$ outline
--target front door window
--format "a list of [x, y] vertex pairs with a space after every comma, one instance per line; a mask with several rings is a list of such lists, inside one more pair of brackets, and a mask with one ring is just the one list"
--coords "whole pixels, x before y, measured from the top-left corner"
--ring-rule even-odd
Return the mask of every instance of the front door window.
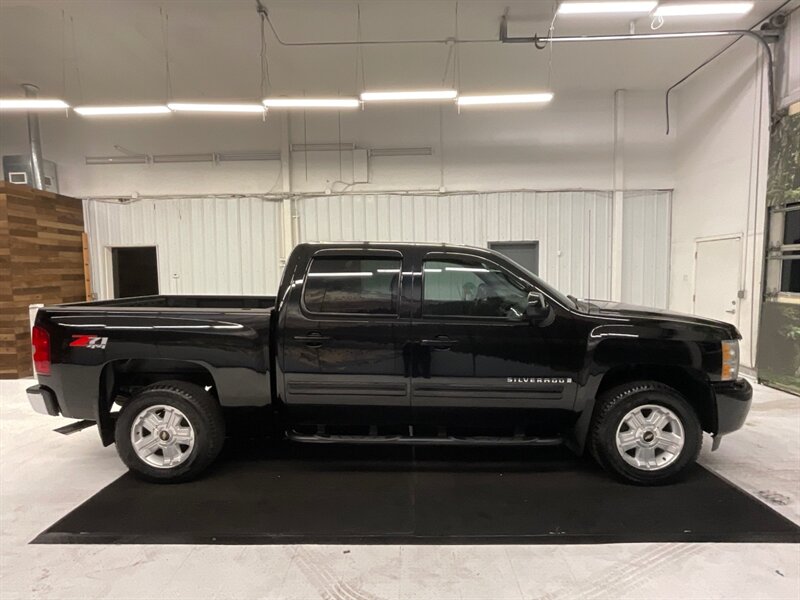
[[423, 267], [423, 315], [441, 317], [447, 316], [485, 318], [495, 318], [518, 319], [524, 315], [527, 299], [527, 289], [523, 282], [489, 262], [448, 259], [448, 260], [426, 260]]

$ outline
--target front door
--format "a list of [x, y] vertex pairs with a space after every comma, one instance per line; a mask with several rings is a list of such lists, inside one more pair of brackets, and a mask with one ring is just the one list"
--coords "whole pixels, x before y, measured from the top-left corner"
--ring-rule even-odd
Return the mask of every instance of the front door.
[[535, 289], [534, 285], [489, 259], [465, 254], [432, 254], [424, 258], [421, 271], [421, 306], [412, 323], [414, 346], [412, 381], [412, 402], [415, 425], [453, 427], [474, 435], [510, 433], [533, 435], [551, 431], [571, 412], [576, 388], [575, 349], [569, 345], [571, 320], [560, 317], [556, 306], [551, 319], [534, 325], [525, 315], [528, 292]]
[[403, 256], [397, 251], [350, 251], [337, 249], [318, 251], [311, 260], [308, 271], [295, 280], [281, 314], [280, 365], [285, 404], [290, 418], [294, 423], [318, 424], [377, 425], [408, 423], [410, 416], [410, 400], [407, 358], [404, 353], [410, 331], [410, 322], [401, 299]]

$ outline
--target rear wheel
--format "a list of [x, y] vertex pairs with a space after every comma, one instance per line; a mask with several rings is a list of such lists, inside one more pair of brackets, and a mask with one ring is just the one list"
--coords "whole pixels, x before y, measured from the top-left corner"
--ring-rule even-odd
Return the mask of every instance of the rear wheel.
[[178, 482], [193, 479], [209, 466], [218, 455], [223, 445], [225, 434], [225, 424], [221, 409], [215, 398], [201, 387], [193, 384], [178, 381], [158, 383], [144, 388], [125, 404], [116, 422], [115, 435], [117, 450], [122, 460], [134, 474], [143, 479], [158, 482]]
[[665, 385], [655, 382], [644, 381], [627, 384], [612, 389], [600, 398], [591, 433], [590, 448], [597, 461], [606, 469], [625, 481], [642, 485], [656, 485], [675, 481], [697, 458], [702, 442], [702, 430], [697, 414], [685, 398], [677, 391]]

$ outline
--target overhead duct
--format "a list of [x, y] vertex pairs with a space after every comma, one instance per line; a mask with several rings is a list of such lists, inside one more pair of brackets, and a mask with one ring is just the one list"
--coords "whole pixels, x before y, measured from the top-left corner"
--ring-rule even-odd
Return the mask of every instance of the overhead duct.
[[[32, 181], [30, 182], [33, 187], [41, 190], [45, 189], [44, 183], [45, 179], [41, 139], [38, 115], [34, 110], [27, 112], [27, 121], [29, 140], [29, 147]], [[26, 83], [21, 86], [25, 92], [26, 98], [37, 98], [39, 89], [36, 85]]]

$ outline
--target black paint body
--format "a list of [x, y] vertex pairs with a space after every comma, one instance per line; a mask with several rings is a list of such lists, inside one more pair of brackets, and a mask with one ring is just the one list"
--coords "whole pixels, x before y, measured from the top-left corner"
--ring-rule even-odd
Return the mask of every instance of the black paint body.
[[[107, 433], [109, 405], [125, 388], [160, 380], [191, 379], [210, 384], [224, 407], [269, 407], [264, 412], [281, 431], [309, 426], [400, 428], [449, 428], [471, 434], [563, 435], [582, 451], [597, 394], [613, 383], [634, 379], [680, 380], [680, 389], [698, 409], [705, 430], [718, 435], [740, 428], [749, 408], [752, 391], [745, 382], [721, 382], [721, 341], [741, 338], [734, 326], [692, 316], [594, 301], [572, 303], [514, 263], [491, 250], [443, 245], [342, 243], [338, 244], [300, 244], [289, 257], [276, 297], [157, 296], [46, 307], [40, 310], [35, 323], [49, 331], [52, 351], [52, 374], [38, 376], [41, 388], [52, 392], [63, 416], [96, 420]], [[430, 316], [422, 313], [423, 262], [427, 258], [466, 257], [490, 262], [544, 296], [551, 312], [545, 320]], [[402, 260], [402, 268], [395, 283], [398, 297], [396, 314], [326, 314], [310, 312], [302, 300], [309, 264], [314, 256]], [[70, 347], [75, 335], [108, 337], [104, 348]]]

